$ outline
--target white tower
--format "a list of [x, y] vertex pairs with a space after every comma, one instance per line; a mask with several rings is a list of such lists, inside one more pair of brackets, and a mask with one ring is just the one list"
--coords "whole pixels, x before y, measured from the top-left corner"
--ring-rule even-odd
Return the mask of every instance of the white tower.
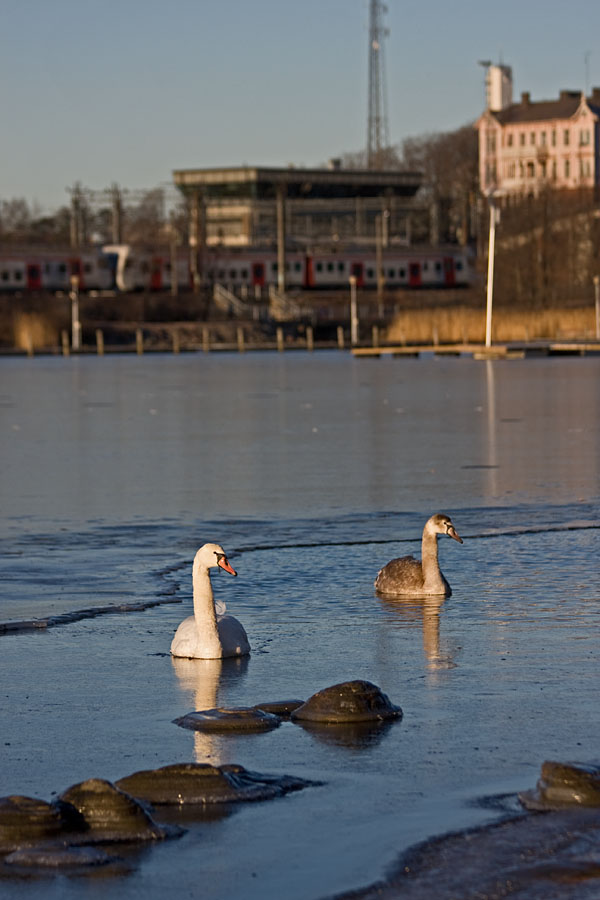
[[498, 111], [503, 109], [512, 104], [512, 71], [511, 67], [501, 64], [492, 64], [487, 67], [486, 78], [486, 94], [487, 108], [491, 111]]

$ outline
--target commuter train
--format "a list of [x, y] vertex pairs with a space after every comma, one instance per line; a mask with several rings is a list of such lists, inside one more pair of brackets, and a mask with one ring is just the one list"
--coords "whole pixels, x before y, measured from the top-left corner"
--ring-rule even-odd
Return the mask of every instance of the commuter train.
[[[172, 267], [170, 254], [144, 250], [125, 244], [114, 244], [83, 251], [58, 252], [52, 251], [0, 253], [0, 291], [14, 293], [69, 291], [75, 275], [79, 290], [101, 292], [165, 291], [171, 289]], [[381, 264], [386, 288], [442, 288], [468, 286], [473, 281], [469, 249], [456, 247], [421, 247], [417, 246], [383, 250]], [[348, 287], [350, 276], [354, 277], [358, 288], [377, 288], [377, 261], [374, 249], [342, 249], [328, 252], [295, 250], [286, 252], [285, 289], [339, 289]], [[255, 296], [279, 282], [276, 250], [213, 248], [206, 248], [203, 261], [205, 283], [222, 285], [233, 291]], [[182, 290], [191, 288], [189, 255], [180, 249], [176, 258], [177, 287]]]

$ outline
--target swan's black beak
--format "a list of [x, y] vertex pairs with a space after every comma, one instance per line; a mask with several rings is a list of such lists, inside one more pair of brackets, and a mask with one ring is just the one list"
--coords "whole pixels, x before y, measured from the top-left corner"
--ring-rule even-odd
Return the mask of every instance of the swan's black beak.
[[226, 556], [219, 556], [217, 560], [217, 565], [224, 570], [233, 576], [237, 576], [237, 572], [233, 568], [229, 562]]
[[462, 540], [453, 526], [449, 526], [446, 533], [452, 538], [458, 542], [462, 544], [464, 540]]

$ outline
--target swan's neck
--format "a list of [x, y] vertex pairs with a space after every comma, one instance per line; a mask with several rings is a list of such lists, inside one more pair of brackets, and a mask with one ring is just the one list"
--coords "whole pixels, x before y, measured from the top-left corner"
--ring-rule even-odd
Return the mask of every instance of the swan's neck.
[[193, 597], [194, 615], [198, 632], [207, 644], [215, 643], [220, 646], [213, 592], [210, 578], [209, 569], [198, 566], [193, 569]]
[[425, 586], [438, 584], [442, 579], [438, 559], [438, 553], [437, 534], [424, 530], [422, 538], [422, 567], [424, 582]]

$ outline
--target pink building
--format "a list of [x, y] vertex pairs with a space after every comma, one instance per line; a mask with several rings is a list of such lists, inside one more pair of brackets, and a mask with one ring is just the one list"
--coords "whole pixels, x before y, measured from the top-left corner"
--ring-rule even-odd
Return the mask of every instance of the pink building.
[[479, 171], [481, 191], [485, 194], [492, 192], [499, 196], [536, 194], [544, 185], [560, 188], [594, 187], [600, 185], [600, 88], [593, 88], [591, 96], [586, 98], [582, 92], [561, 91], [558, 100], [533, 102], [528, 93], [522, 93], [520, 103], [506, 103], [495, 108], [488, 95], [488, 107], [476, 123], [479, 136]]

